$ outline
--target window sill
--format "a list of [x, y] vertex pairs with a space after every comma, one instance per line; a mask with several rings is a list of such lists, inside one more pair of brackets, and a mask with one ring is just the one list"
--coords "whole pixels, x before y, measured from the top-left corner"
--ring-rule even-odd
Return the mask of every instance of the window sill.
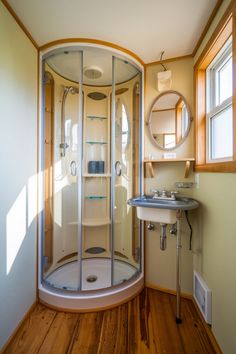
[[232, 173], [236, 172], [236, 161], [229, 161], [225, 162], [222, 162], [205, 164], [201, 165], [195, 165], [194, 170], [196, 172], [217, 172], [228, 173]]

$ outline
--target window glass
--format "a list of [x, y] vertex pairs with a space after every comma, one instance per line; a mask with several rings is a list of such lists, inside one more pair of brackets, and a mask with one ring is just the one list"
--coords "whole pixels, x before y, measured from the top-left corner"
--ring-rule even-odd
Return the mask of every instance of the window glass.
[[233, 75], [232, 64], [232, 38], [229, 39], [210, 64], [207, 70], [207, 77], [206, 81], [207, 91], [207, 117], [206, 121], [208, 134], [207, 135], [207, 148], [208, 154], [207, 158], [210, 163], [221, 159], [228, 160], [232, 159], [233, 153], [233, 121], [232, 98], [232, 79]]
[[211, 159], [219, 159], [226, 158], [232, 156], [233, 152], [233, 144], [232, 123], [233, 125], [232, 118], [232, 105], [226, 109], [222, 111], [218, 114], [211, 118], [211, 136], [212, 134], [211, 141], [212, 141], [211, 148]]
[[232, 96], [232, 54], [231, 52], [231, 57], [227, 60], [221, 68], [218, 73], [219, 87], [219, 104], [220, 104], [228, 98]]

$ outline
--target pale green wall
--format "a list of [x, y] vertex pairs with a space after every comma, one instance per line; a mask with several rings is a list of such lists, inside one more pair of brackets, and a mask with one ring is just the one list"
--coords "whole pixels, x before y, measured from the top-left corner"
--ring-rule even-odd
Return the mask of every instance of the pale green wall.
[[[236, 233], [235, 229], [236, 215], [236, 173], [199, 173], [200, 183], [199, 189], [194, 189], [194, 197], [200, 201], [202, 205], [198, 214], [198, 223], [193, 230], [199, 234], [200, 244], [199, 253], [194, 258], [194, 265], [202, 275], [205, 280], [212, 291], [212, 330], [224, 354], [236, 354], [236, 337], [235, 333], [236, 329]], [[222, 5], [194, 59], [195, 63], [230, 2], [229, 0], [224, 0]]]
[[236, 173], [227, 174], [219, 173], [201, 173], [199, 189], [194, 189], [194, 197], [201, 202], [201, 207], [198, 214], [198, 225], [197, 229], [201, 240], [201, 251], [194, 261], [196, 269], [200, 272], [212, 291], [212, 329], [224, 353], [225, 354], [232, 354], [236, 353], [236, 338], [235, 334], [236, 324], [236, 234], [235, 226], [236, 218]]
[[3, 346], [36, 298], [36, 216], [37, 148], [37, 51], [16, 23], [0, 1], [0, 120], [1, 124], [0, 131], [1, 150], [0, 199], [0, 309], [0, 348]]
[[[169, 235], [168, 231], [167, 248], [164, 252], [160, 250], [160, 225], [157, 223], [154, 231], [145, 230], [145, 270], [146, 284], [175, 290], [176, 286], [176, 238]], [[165, 189], [172, 190], [176, 189], [173, 182], [182, 181], [194, 181], [194, 176], [192, 172], [188, 179], [184, 179], [184, 172], [185, 164], [182, 162], [178, 163], [168, 163], [155, 165], [155, 178], [145, 178], [145, 191], [150, 194], [152, 189]], [[172, 71], [172, 85], [171, 89], [180, 92], [186, 99], [190, 107], [191, 115], [193, 115], [193, 58], [187, 58], [180, 60], [166, 63], [167, 68]], [[186, 293], [192, 293], [193, 254], [189, 249], [189, 230], [183, 218], [182, 238], [183, 242], [182, 257], [182, 290]], [[147, 66], [146, 80], [145, 117], [147, 122], [150, 109], [153, 102], [159, 94], [157, 90], [157, 72], [164, 70], [160, 65]], [[194, 128], [192, 122], [189, 136], [181, 146], [174, 150], [178, 157], [194, 157]], [[157, 148], [151, 141], [147, 124], [145, 126], [145, 156], [148, 157], [150, 153], [155, 158], [162, 158], [163, 151]], [[180, 190], [181, 194], [192, 196], [192, 190]], [[191, 219], [195, 215], [191, 212]], [[197, 239], [194, 245], [198, 245]]]

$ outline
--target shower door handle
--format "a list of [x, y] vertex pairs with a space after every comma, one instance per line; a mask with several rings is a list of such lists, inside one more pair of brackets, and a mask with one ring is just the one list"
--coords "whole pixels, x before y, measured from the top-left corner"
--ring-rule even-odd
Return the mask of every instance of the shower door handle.
[[77, 166], [75, 161], [72, 161], [70, 164], [70, 172], [72, 176], [76, 176], [77, 174]]
[[115, 166], [115, 170], [116, 176], [121, 176], [122, 170], [121, 166], [121, 162], [118, 160], [117, 162], [116, 160]]

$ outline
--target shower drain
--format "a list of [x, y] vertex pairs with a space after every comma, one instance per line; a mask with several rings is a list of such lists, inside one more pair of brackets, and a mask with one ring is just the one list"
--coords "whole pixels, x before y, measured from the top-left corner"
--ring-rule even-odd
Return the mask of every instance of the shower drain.
[[86, 279], [87, 282], [92, 283], [96, 281], [97, 280], [97, 276], [93, 275], [89, 275]]

